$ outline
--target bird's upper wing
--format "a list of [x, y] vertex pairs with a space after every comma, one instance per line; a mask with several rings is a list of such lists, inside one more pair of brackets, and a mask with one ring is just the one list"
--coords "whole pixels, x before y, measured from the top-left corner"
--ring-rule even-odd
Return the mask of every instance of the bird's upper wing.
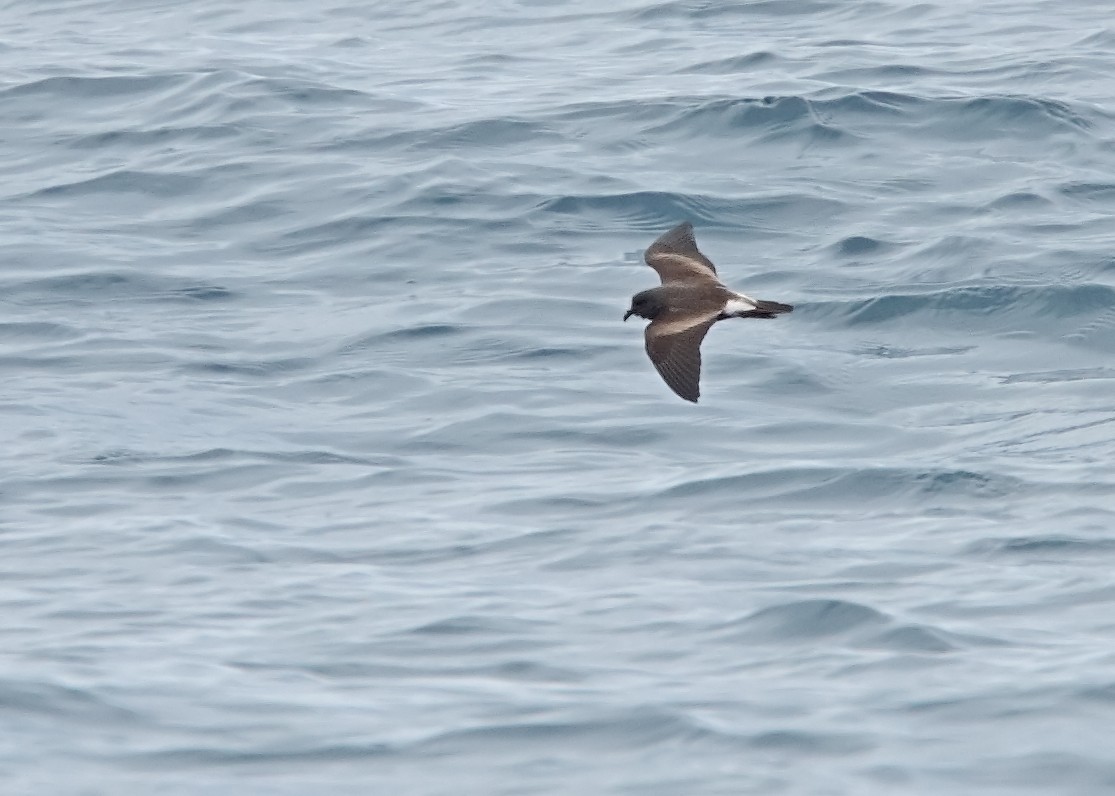
[[698, 401], [701, 364], [700, 345], [709, 329], [716, 320], [718, 313], [680, 315], [667, 313], [648, 324], [645, 330], [645, 344], [648, 355], [657, 370], [669, 387], [683, 399], [694, 402]]
[[658, 273], [663, 284], [676, 281], [697, 280], [718, 281], [715, 267], [712, 262], [699, 251], [695, 241], [693, 227], [690, 222], [684, 222], [659, 237], [645, 252], [645, 262]]

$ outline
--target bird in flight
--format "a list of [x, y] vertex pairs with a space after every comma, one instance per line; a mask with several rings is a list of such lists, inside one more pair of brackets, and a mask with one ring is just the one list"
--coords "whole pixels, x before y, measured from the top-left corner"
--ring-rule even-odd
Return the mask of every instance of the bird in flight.
[[700, 345], [711, 326], [718, 321], [733, 317], [770, 319], [793, 310], [793, 306], [773, 301], [757, 300], [731, 290], [720, 282], [714, 264], [697, 249], [692, 223], [684, 222], [659, 237], [645, 252], [645, 262], [659, 274], [662, 285], [634, 294], [624, 322], [633, 314], [651, 321], [645, 328], [645, 347], [650, 360], [668, 386], [680, 397], [694, 403], [698, 401], [701, 360]]

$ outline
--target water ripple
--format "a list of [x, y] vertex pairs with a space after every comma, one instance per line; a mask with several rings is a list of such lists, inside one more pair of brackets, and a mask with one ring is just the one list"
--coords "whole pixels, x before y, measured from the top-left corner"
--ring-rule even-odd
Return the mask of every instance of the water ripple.
[[[1115, 443], [1110, 353], [1115, 343], [1115, 179], [1115, 36], [1104, 4], [894, 2], [642, 0], [601, 3], [244, 4], [76, 1], [7, 5], [0, 17], [0, 95], [5, 103], [0, 344], [2, 704], [9, 719], [5, 793], [136, 792], [155, 778], [164, 793], [416, 793], [1102, 793], [1112, 791], [1110, 621]], [[702, 403], [677, 401], [646, 359], [641, 324], [621, 322], [630, 295], [655, 283], [642, 249], [684, 219], [730, 286], [797, 307], [778, 323], [723, 322], [703, 340]]]

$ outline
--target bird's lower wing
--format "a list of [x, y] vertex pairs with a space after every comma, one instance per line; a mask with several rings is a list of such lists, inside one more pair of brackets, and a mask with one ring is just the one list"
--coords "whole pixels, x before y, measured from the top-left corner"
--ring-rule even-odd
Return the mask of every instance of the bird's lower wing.
[[667, 385], [678, 395], [688, 401], [697, 402], [699, 395], [699, 383], [701, 367], [700, 345], [717, 316], [713, 315], [693, 316], [655, 321], [646, 326], [645, 337], [646, 351], [653, 364]]

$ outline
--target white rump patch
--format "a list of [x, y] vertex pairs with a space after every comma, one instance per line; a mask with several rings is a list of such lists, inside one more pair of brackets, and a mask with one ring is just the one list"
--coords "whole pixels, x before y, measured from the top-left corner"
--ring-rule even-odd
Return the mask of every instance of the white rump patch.
[[757, 306], [756, 302], [748, 297], [739, 294], [737, 297], [729, 299], [724, 306], [723, 313], [733, 315], [737, 313], [754, 310]]

